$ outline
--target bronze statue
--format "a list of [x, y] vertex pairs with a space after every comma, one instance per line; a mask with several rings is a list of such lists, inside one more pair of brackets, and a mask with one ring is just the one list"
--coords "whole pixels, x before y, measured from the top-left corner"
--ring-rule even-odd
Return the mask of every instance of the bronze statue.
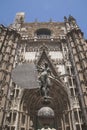
[[51, 72], [49, 68], [47, 63], [44, 63], [44, 67], [37, 66], [38, 71], [40, 72], [40, 76], [38, 77], [40, 84], [40, 91], [42, 96], [47, 97], [49, 94], [50, 80], [49, 76], [51, 73]]

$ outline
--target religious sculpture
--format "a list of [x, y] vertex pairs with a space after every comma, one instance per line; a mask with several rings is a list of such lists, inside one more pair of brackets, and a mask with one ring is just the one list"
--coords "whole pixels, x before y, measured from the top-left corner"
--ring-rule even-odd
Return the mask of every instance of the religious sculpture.
[[51, 72], [49, 68], [47, 63], [44, 63], [44, 67], [37, 66], [37, 69], [40, 74], [38, 78], [40, 85], [40, 91], [42, 96], [47, 97], [48, 97], [49, 93], [49, 89], [51, 82], [50, 84], [50, 80], [49, 75], [51, 75]]

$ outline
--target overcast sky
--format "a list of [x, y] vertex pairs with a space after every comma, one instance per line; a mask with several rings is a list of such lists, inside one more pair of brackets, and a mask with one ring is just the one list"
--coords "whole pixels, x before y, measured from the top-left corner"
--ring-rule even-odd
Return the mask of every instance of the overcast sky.
[[63, 22], [64, 15], [68, 17], [69, 15], [70, 14], [76, 18], [78, 24], [84, 33], [84, 34], [87, 39], [87, 0], [0, 0], [0, 24], [5, 24], [3, 25], [7, 26], [12, 23], [13, 23], [15, 16], [17, 12], [25, 12], [25, 18], [26, 22], [33, 22], [36, 18], [41, 22], [48, 22], [50, 18], [52, 18], [54, 22], [55, 21]]

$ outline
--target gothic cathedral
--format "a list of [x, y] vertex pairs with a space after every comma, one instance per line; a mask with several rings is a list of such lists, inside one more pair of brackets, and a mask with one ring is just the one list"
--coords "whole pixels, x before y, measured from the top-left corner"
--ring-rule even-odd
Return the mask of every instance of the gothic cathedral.
[[[7, 27], [0, 25], [0, 130], [87, 130], [87, 42], [84, 38], [83, 33], [77, 24], [76, 20], [73, 16], [65, 17], [63, 22], [53, 22], [51, 18], [49, 22], [39, 22], [36, 19], [34, 22], [30, 23], [25, 22], [25, 16], [23, 12], [21, 12], [16, 14], [14, 23]], [[12, 72], [16, 67], [24, 65], [27, 67], [21, 69], [21, 71], [16, 79], [22, 80], [21, 85], [15, 83], [12, 78]], [[38, 84], [35, 84], [35, 82], [31, 83], [31, 80], [34, 79], [33, 74], [30, 75], [33, 65], [38, 66], [36, 71], [39, 69], [37, 76], [40, 80]], [[29, 87], [30, 88], [25, 88], [26, 83]], [[24, 79], [20, 77], [24, 74]], [[30, 83], [27, 84], [27, 78]], [[32, 65], [30, 69], [28, 65]], [[25, 73], [27, 69], [29, 72]], [[30, 74], [28, 78], [27, 73]]]

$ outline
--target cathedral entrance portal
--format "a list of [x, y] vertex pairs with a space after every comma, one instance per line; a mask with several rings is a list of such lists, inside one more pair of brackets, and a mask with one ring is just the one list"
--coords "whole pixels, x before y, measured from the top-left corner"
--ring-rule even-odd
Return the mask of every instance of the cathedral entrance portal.
[[[69, 128], [70, 126], [71, 120], [69, 120], [70, 114], [72, 113], [69, 113], [70, 109], [68, 97], [68, 94], [65, 86], [58, 76], [54, 76], [51, 71], [47, 62], [46, 63], [45, 61], [43, 66], [37, 64], [37, 66], [36, 66], [33, 64], [24, 64], [17, 67], [13, 72], [13, 78], [16, 83], [22, 86], [22, 85], [25, 87], [22, 99], [21, 101], [22, 107], [26, 106], [26, 108], [23, 113], [27, 114], [28, 118], [28, 120], [26, 119], [27, 122], [29, 126], [29, 129], [33, 130], [44, 129], [53, 129], [64, 130], [65, 125], [64, 127], [65, 122], [63, 121], [67, 121]], [[24, 114], [21, 118], [23, 121], [24, 123]], [[35, 66], [37, 68], [38, 74], [37, 73], [35, 70]], [[37, 76], [38, 78], [39, 84], [37, 84]], [[45, 52], [43, 50], [43, 52], [45, 56]], [[31, 78], [31, 74], [32, 76], [34, 78]], [[26, 77], [25, 75], [26, 73]]]
[[53, 98], [49, 98], [48, 102], [44, 102], [44, 98], [42, 96], [38, 91], [38, 89], [32, 90], [27, 90], [27, 88], [24, 92], [22, 100], [22, 107], [25, 103], [26, 104], [26, 108], [28, 112], [30, 127], [30, 129], [34, 130], [43, 129], [43, 130], [48, 128], [52, 129], [63, 130], [65, 129], [65, 127], [64, 123], [66, 122], [68, 126], [69, 129], [71, 130], [73, 130], [69, 128], [73, 126], [70, 126], [70, 125], [72, 121], [73, 120], [69, 120], [70, 116], [71, 116], [69, 104], [68, 95], [65, 89], [61, 83], [60, 82], [60, 81], [54, 79], [50, 79], [52, 80], [52, 86], [50, 88], [49, 95]]

